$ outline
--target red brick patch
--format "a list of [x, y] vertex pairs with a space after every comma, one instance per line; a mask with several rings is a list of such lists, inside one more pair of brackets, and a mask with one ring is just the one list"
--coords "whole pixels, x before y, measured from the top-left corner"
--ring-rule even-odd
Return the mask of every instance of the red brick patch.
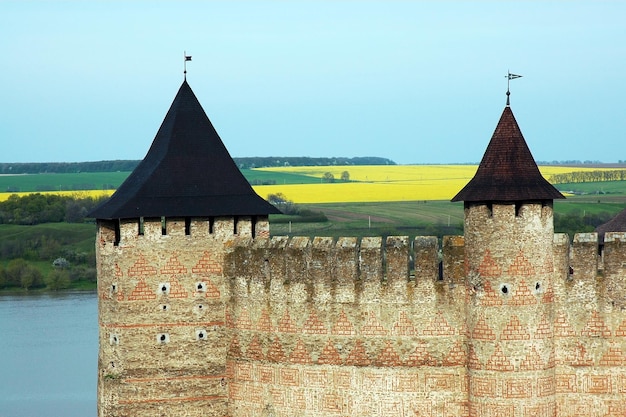
[[329, 339], [325, 346], [318, 359], [318, 364], [339, 365], [342, 363], [342, 359], [339, 353], [334, 345]]
[[502, 371], [513, 371], [514, 368], [510, 361], [504, 354], [499, 344], [496, 347], [494, 352], [485, 365], [485, 369], [489, 370]]
[[327, 334], [328, 332], [327, 328], [318, 317], [315, 311], [313, 310], [303, 325], [302, 332], [305, 334]]
[[135, 301], [139, 300], [143, 301], [156, 299], [156, 295], [147, 285], [144, 279], [140, 279], [140, 280], [134, 289], [128, 297], [128, 301]]
[[596, 337], [611, 337], [611, 332], [602, 319], [597, 311], [593, 311], [591, 316], [585, 326], [581, 332], [581, 336]]

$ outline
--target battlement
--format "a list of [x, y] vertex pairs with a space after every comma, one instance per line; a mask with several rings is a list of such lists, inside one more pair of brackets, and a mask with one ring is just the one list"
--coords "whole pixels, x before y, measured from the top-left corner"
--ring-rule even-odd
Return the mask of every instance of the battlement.
[[[329, 281], [324, 285], [330, 285], [342, 293], [351, 292], [347, 299], [352, 301], [360, 299], [360, 291], [365, 287], [382, 289], [392, 286], [414, 286], [423, 281], [438, 284], [460, 284], [465, 277], [464, 263], [465, 259], [464, 236], [444, 236], [440, 245], [438, 239], [432, 236], [418, 236], [411, 240], [408, 236], [366, 237], [360, 239], [353, 237], [340, 237], [336, 239], [329, 237], [296, 237], [276, 236], [269, 239], [253, 239], [248, 236], [234, 236], [226, 245], [226, 255], [225, 273], [235, 276], [256, 276], [267, 282], [274, 281], [307, 287], [314, 282]], [[607, 232], [603, 242], [599, 241], [597, 233], [577, 233], [571, 243], [566, 234], [554, 234], [553, 240], [554, 250], [559, 260], [554, 269], [565, 273], [561, 278], [570, 280], [574, 278], [619, 273], [626, 268], [626, 232]], [[259, 267], [263, 274], [254, 274]], [[329, 288], [319, 288], [324, 291]]]
[[[305, 237], [274, 237], [270, 239], [236, 239], [227, 244], [225, 259], [225, 276], [234, 276], [233, 295], [257, 297], [270, 300], [285, 298], [295, 303], [310, 300], [344, 303], [365, 302], [379, 302], [390, 297], [406, 303], [414, 297], [414, 288], [427, 286], [442, 295], [451, 287], [444, 284], [459, 280], [463, 255], [458, 246], [444, 255], [447, 265], [441, 267], [440, 250], [435, 237], [418, 237], [411, 241], [405, 236], [390, 236], [384, 240], [380, 237], [367, 237], [360, 240], [353, 237], [341, 237], [337, 239], [326, 237], [316, 237], [312, 239]], [[446, 243], [453, 238], [446, 238]]]
[[98, 220], [100, 239], [101, 243], [105, 243], [117, 245], [125, 245], [141, 239], [152, 241], [175, 238], [183, 236], [187, 239], [202, 239], [211, 238], [223, 240], [231, 236], [260, 237], [269, 237], [269, 221], [267, 216], [225, 216], [221, 217], [170, 217], [121, 219], [117, 221]]

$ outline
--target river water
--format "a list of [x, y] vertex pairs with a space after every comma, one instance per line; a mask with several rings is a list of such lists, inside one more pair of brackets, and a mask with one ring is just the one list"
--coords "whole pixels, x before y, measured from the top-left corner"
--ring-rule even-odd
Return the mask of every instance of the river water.
[[97, 360], [98, 348], [97, 298], [95, 292], [28, 295], [0, 295], [0, 417], [85, 417], [96, 416]]

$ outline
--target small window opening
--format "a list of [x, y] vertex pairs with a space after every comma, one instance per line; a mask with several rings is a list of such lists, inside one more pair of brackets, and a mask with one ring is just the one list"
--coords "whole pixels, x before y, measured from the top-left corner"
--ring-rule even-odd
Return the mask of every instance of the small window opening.
[[441, 260], [438, 264], [438, 279], [439, 281], [443, 281], [444, 280], [443, 273], [443, 263]]
[[191, 233], [191, 218], [189, 217], [185, 217], [185, 235], [189, 236]]
[[508, 292], [508, 287], [505, 285], [504, 284], [501, 288], [501, 292], [504, 294], [507, 294]]
[[239, 220], [237, 216], [234, 216], [233, 221], [233, 234], [235, 234], [235, 236], [238, 232], [238, 222]]
[[145, 231], [144, 222], [144, 217], [140, 217], [139, 219], [138, 226], [138, 234], [141, 236], [143, 236]]
[[257, 219], [256, 216], [252, 216], [251, 219], [251, 234], [252, 238], [255, 238], [256, 230], [256, 223]]
[[114, 231], [115, 235], [114, 246], [119, 246], [119, 245], [121, 238], [121, 232], [120, 228], [119, 219], [115, 224]]
[[520, 211], [522, 207], [522, 203], [518, 202], [516, 202], [515, 205], [515, 217], [519, 217], [520, 215]]
[[214, 232], [214, 219], [215, 218], [211, 217], [209, 219], [209, 234], [213, 234]]
[[538, 281], [535, 285], [535, 290], [536, 290], [538, 291], [541, 287], [541, 285]]
[[166, 219], [165, 217], [161, 217], [161, 229], [162, 235], [166, 235], [167, 234], [166, 223]]
[[487, 203], [486, 205], [488, 212], [488, 217], [493, 217], [493, 204], [491, 203]]
[[203, 309], [203, 305], [201, 304], [199, 304], [198, 307], [199, 310], [202, 310]]

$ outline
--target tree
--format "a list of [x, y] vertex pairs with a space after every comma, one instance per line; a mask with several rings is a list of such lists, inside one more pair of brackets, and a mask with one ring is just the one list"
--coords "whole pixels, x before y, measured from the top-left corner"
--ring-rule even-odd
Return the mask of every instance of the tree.
[[70, 279], [68, 270], [55, 269], [50, 272], [46, 278], [45, 282], [49, 289], [55, 291], [68, 288], [70, 285]]
[[22, 273], [20, 279], [20, 283], [21, 287], [27, 290], [34, 287], [40, 287], [44, 285], [43, 275], [40, 271], [31, 265], [27, 265], [26, 269]]
[[334, 183], [335, 179], [334, 175], [330, 172], [325, 172], [322, 178], [323, 182], [330, 183]]
[[65, 258], [61, 257], [59, 257], [54, 260], [52, 264], [56, 269], [67, 269], [70, 265], [70, 264]]
[[290, 200], [282, 193], [277, 193], [275, 194], [268, 194], [267, 201], [274, 206], [280, 210], [282, 214], [297, 214], [297, 208], [295, 204]]
[[28, 265], [26, 261], [21, 258], [11, 260], [7, 265], [6, 270], [6, 286], [21, 286], [21, 278]]
[[4, 288], [7, 284], [7, 278], [6, 269], [2, 266], [0, 264], [0, 289]]
[[343, 171], [341, 175], [341, 180], [344, 182], [349, 182], [350, 180], [350, 175], [348, 171]]

